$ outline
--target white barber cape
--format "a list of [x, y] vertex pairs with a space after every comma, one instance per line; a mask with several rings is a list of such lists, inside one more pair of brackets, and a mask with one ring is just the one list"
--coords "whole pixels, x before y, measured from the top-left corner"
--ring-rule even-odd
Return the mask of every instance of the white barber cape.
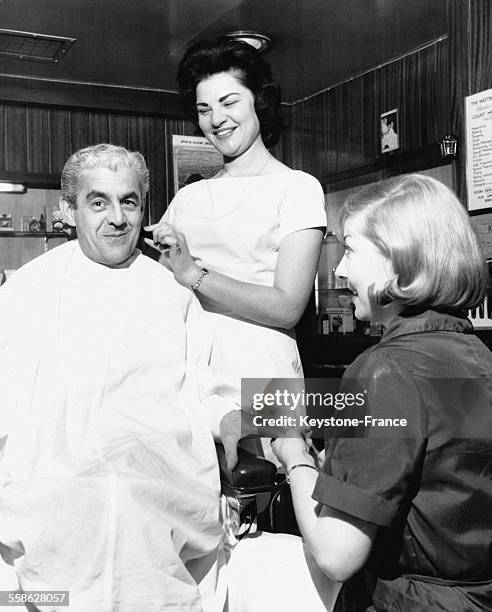
[[[164, 267], [140, 254], [128, 269], [110, 269], [86, 259], [76, 241], [64, 244], [24, 266], [0, 290], [0, 380], [2, 392], [0, 435], [7, 436], [0, 464], [0, 554], [7, 563], [14, 564], [22, 590], [70, 590], [70, 611], [117, 612], [168, 610], [222, 610], [221, 589], [216, 586], [223, 532], [219, 515], [219, 478], [212, 433], [223, 415], [237, 406], [210, 376], [211, 341], [206, 318], [192, 292], [180, 287]], [[56, 606], [39, 607], [43, 610], [58, 610]]]

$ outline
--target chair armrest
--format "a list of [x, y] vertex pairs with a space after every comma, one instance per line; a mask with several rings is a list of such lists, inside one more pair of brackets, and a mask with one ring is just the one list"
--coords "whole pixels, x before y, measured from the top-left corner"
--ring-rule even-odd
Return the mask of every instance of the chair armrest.
[[227, 468], [225, 453], [222, 444], [216, 443], [216, 448], [220, 471], [220, 477], [222, 485], [233, 490], [239, 494], [252, 494], [261, 492], [270, 491], [275, 484], [275, 478], [277, 470], [275, 465], [271, 462], [261, 457], [255, 455], [239, 447], [238, 450], [238, 464], [231, 473]]

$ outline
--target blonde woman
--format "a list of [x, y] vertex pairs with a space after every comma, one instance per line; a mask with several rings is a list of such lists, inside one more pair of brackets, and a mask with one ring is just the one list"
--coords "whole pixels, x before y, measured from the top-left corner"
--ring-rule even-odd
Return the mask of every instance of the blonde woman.
[[[420, 175], [406, 175], [369, 186], [351, 197], [343, 206], [340, 227], [346, 249], [336, 273], [349, 281], [357, 319], [381, 321], [385, 330], [380, 343], [366, 351], [346, 370], [341, 391], [367, 390], [367, 402], [361, 411], [344, 410], [344, 416], [360, 419], [365, 426], [332, 432], [326, 440], [326, 461], [319, 472], [303, 438], [277, 438], [271, 446], [289, 475], [296, 514], [307, 553], [328, 578], [343, 585], [334, 610], [423, 612], [429, 610], [487, 611], [492, 609], [492, 438], [492, 353], [474, 334], [465, 312], [483, 301], [485, 289], [485, 264], [467, 214], [452, 192], [436, 180]], [[266, 566], [276, 557], [276, 537], [268, 534], [263, 547], [261, 537], [239, 542], [235, 569], [245, 567], [244, 560], [261, 559]], [[291, 583], [281, 586], [288, 601]], [[259, 572], [256, 576], [256, 591], [261, 588]]]

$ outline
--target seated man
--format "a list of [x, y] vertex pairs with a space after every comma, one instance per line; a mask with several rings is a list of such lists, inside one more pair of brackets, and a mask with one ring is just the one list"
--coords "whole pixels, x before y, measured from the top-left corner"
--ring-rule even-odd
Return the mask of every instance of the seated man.
[[213, 438], [228, 419], [223, 416], [236, 408], [234, 398], [216, 384], [209, 367], [212, 345], [206, 318], [192, 292], [178, 285], [168, 270], [136, 250], [148, 184], [148, 171], [142, 155], [103, 143], [77, 152], [69, 158], [63, 171], [61, 206], [70, 222], [77, 228], [78, 240], [65, 243], [22, 267], [0, 290], [0, 372], [2, 395], [0, 426], [3, 448], [0, 464], [0, 552], [5, 562], [15, 566], [22, 590], [70, 590], [70, 609], [78, 612], [176, 610], [221, 610], [223, 599], [217, 581], [223, 531], [219, 515], [219, 478]]

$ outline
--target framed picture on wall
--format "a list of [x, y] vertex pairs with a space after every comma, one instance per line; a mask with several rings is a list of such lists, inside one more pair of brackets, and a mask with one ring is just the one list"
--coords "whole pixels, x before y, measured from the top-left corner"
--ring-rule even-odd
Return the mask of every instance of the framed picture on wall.
[[381, 135], [380, 133], [381, 145], [381, 153], [385, 153], [399, 149], [399, 133], [398, 112], [398, 108], [395, 108], [380, 115]]
[[201, 137], [178, 135], [173, 135], [172, 139], [173, 155], [174, 183], [175, 193], [183, 186], [195, 181], [205, 178], [209, 178], [216, 174], [223, 166], [223, 160], [222, 156], [205, 138]]

